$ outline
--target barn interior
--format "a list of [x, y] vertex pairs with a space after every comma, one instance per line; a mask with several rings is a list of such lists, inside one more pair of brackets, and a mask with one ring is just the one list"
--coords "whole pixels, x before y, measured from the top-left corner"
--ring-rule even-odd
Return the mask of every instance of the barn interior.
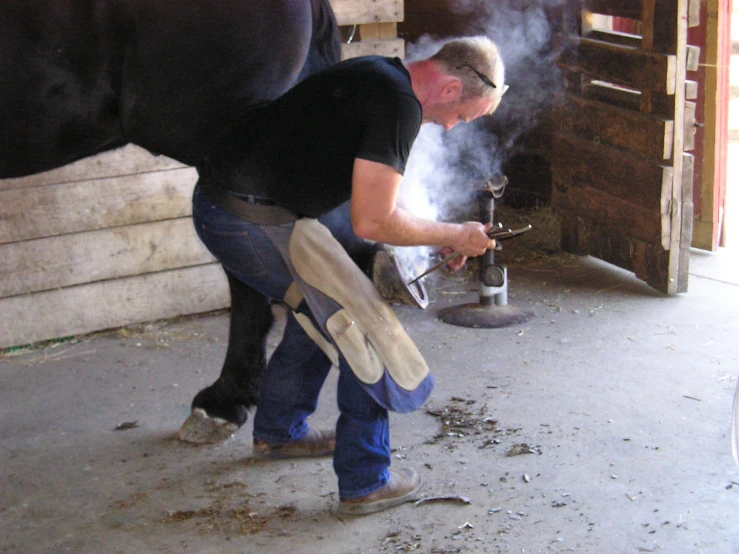
[[[176, 440], [194, 394], [217, 377], [228, 339], [228, 292], [222, 271], [192, 233], [188, 202], [196, 177], [194, 169], [130, 146], [45, 173], [0, 184], [0, 553], [111, 552], [284, 553], [641, 552], [739, 553], [739, 528], [732, 517], [739, 500], [739, 471], [732, 458], [732, 407], [739, 368], [736, 338], [739, 304], [735, 183], [739, 177], [739, 17], [728, 0], [613, 2], [398, 0], [334, 1], [347, 57], [366, 53], [419, 57], [445, 37], [485, 32], [499, 38], [511, 87], [498, 114], [481, 125], [444, 136], [424, 129], [415, 166], [419, 182], [427, 182], [442, 156], [459, 193], [446, 217], [478, 213], [469, 191], [505, 174], [509, 182], [494, 203], [494, 219], [514, 228], [534, 227], [495, 253], [495, 265], [507, 268], [506, 298], [488, 311], [520, 310], [526, 316], [494, 327], [452, 325], [439, 318], [446, 309], [480, 304], [479, 261], [452, 275], [440, 269], [425, 280], [429, 307], [396, 306], [396, 312], [432, 368], [438, 384], [429, 402], [416, 413], [390, 416], [394, 465], [416, 467], [425, 483], [416, 502], [359, 519], [336, 515], [337, 493], [331, 460], [263, 461], [251, 457], [251, 420], [224, 444], [194, 447]], [[336, 373], [331, 374], [312, 425], [334, 426]], [[271, 349], [278, 343], [285, 313], [275, 306], [277, 321], [268, 341]]]

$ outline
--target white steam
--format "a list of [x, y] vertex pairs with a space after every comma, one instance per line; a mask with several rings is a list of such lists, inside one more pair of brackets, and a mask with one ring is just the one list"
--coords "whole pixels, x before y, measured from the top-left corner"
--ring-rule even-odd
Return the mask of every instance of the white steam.
[[[470, 124], [461, 124], [448, 132], [433, 124], [423, 125], [413, 147], [400, 190], [399, 204], [416, 216], [434, 220], [463, 221], [476, 207], [470, 192], [473, 187], [478, 187], [486, 180], [501, 174], [501, 166], [511, 155], [517, 139], [536, 125], [537, 117], [560, 85], [551, 47], [551, 30], [545, 8], [561, 4], [564, 0], [539, 1], [523, 9], [514, 7], [513, 0], [457, 0], [452, 9], [455, 14], [475, 14], [473, 27], [463, 34], [468, 36], [484, 34], [497, 44], [505, 65], [507, 83], [510, 87], [497, 111], [489, 118], [482, 118]], [[418, 274], [428, 266], [432, 248], [396, 248], [395, 252], [411, 274]], [[406, 57], [408, 61], [427, 58], [438, 50], [443, 43], [425, 35], [407, 46]]]

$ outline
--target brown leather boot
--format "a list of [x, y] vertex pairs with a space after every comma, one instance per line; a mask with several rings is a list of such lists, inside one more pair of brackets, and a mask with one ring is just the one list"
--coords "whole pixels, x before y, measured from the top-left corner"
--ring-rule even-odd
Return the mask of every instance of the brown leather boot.
[[265, 459], [285, 459], [307, 457], [321, 457], [333, 455], [336, 440], [335, 431], [321, 430], [310, 429], [306, 436], [299, 440], [285, 443], [268, 443], [254, 438], [253, 447], [253, 457]]
[[410, 468], [405, 468], [400, 470], [390, 470], [390, 479], [383, 487], [374, 492], [359, 498], [341, 499], [337, 513], [352, 515], [363, 515], [378, 512], [401, 504], [411, 500], [421, 487], [420, 478], [416, 471]]

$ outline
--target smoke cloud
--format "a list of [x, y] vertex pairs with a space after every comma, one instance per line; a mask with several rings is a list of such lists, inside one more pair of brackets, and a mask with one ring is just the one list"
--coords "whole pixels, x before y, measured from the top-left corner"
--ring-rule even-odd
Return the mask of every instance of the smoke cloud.
[[[552, 49], [552, 31], [546, 9], [563, 4], [561, 0], [518, 2], [507, 0], [457, 0], [452, 7], [453, 12], [460, 15], [475, 14], [470, 27], [460, 34], [466, 36], [485, 35], [497, 44], [504, 62], [508, 89], [499, 107], [491, 117], [481, 118], [469, 124], [460, 124], [448, 132], [433, 124], [424, 125], [413, 147], [399, 195], [399, 204], [416, 216], [437, 220], [460, 221], [474, 208], [471, 193], [472, 187], [479, 187], [486, 180], [501, 175], [503, 163], [516, 153], [517, 141], [536, 126], [540, 114], [551, 106], [552, 99], [560, 86], [560, 77], [554, 61], [556, 54]], [[418, 273], [428, 266], [431, 248], [397, 248], [396, 253], [411, 273]], [[425, 35], [406, 47], [407, 61], [427, 58], [439, 49], [444, 41]]]

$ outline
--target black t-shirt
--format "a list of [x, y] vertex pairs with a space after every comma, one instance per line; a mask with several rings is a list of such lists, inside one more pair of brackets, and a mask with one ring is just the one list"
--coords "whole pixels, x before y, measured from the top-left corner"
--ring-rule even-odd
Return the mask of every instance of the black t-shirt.
[[422, 119], [421, 105], [412, 90], [409, 74], [399, 59], [369, 56], [344, 61], [303, 81], [268, 106], [253, 111], [245, 120], [234, 127], [207, 160], [202, 169], [219, 185], [231, 191], [265, 197], [300, 215], [317, 217], [350, 199], [353, 166], [355, 157], [389, 165], [403, 175], [411, 147], [419, 131]]

